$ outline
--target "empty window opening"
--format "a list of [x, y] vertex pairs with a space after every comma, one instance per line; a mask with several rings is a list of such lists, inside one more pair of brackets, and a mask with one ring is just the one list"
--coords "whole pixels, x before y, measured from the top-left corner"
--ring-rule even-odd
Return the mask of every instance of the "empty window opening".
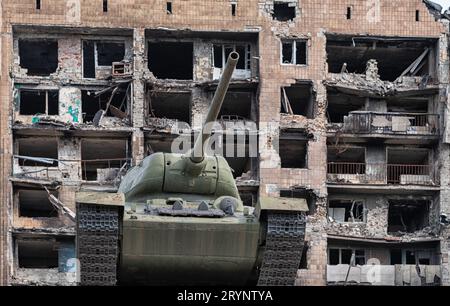
[[[49, 196], [46, 190], [28, 189], [22, 189], [18, 191], [18, 203], [19, 217], [46, 218], [58, 218], [58, 211], [52, 204], [49, 200]], [[56, 197], [58, 197], [58, 192], [50, 192]]]
[[93, 41], [83, 41], [83, 77], [86, 78], [95, 78], [95, 42]]
[[327, 150], [328, 174], [363, 174], [366, 172], [365, 157], [365, 148], [354, 147], [338, 146], [329, 146]]
[[111, 66], [113, 62], [119, 62], [123, 60], [125, 55], [125, 42], [102, 42], [87, 40], [83, 41], [83, 78], [96, 78], [96, 68], [100, 66], [104, 66], [108, 67]]
[[363, 249], [357, 249], [337, 248], [328, 248], [328, 265], [335, 265], [344, 264], [349, 265], [353, 264], [358, 265], [365, 265], [366, 261], [365, 250]]
[[328, 215], [330, 219], [336, 222], [365, 222], [364, 209], [364, 204], [362, 201], [342, 200], [330, 200], [328, 204]]
[[166, 10], [167, 14], [172, 14], [172, 2], [166, 2]]
[[251, 46], [248, 44], [213, 44], [213, 64], [215, 68], [223, 68], [225, 65], [230, 53], [234, 51], [239, 54], [239, 59], [235, 69], [242, 70], [251, 70]]
[[[19, 162], [21, 166], [35, 166], [54, 167], [58, 167], [58, 143], [57, 139], [47, 138], [33, 137], [35, 138], [22, 138], [17, 140], [18, 146], [18, 152], [19, 158]], [[42, 157], [42, 160], [38, 159]]]
[[307, 41], [303, 40], [282, 40], [282, 54], [281, 63], [284, 64], [307, 65]]
[[231, 14], [232, 16], [236, 16], [236, 10], [237, 4], [233, 3], [231, 5]]
[[417, 10], [415, 12], [415, 20], [416, 22], [420, 21], [420, 12], [421, 11]]
[[124, 59], [125, 51], [125, 43], [109, 42], [96, 42], [97, 58], [97, 62], [98, 66], [112, 66], [112, 62], [118, 62]]
[[103, 12], [108, 12], [108, 1], [107, 0], [103, 0]]
[[402, 251], [399, 249], [392, 249], [394, 250], [390, 250], [390, 264], [393, 265], [402, 264]]
[[428, 225], [429, 207], [429, 201], [423, 200], [389, 200], [388, 221], [388, 233], [403, 232], [407, 232], [411, 233], [422, 229]]
[[36, 0], [36, 9], [39, 10], [41, 9], [41, 0]]
[[273, 19], [280, 21], [288, 21], [294, 19], [296, 16], [296, 10], [295, 6], [288, 3], [278, 2], [274, 2], [272, 15]]
[[[82, 109], [83, 121], [84, 123], [93, 122], [97, 124], [98, 112], [102, 110], [107, 112], [103, 116], [114, 117], [122, 118], [127, 115], [129, 103], [129, 90], [121, 87], [113, 94], [112, 90], [96, 96], [94, 91], [82, 90]], [[107, 106], [109, 108], [106, 110]]]
[[429, 153], [428, 149], [415, 149], [387, 148], [387, 180], [389, 184], [431, 184], [431, 164], [429, 158]]
[[[232, 170], [233, 177], [236, 179], [242, 177], [244, 173], [245, 174], [252, 170], [252, 159], [247, 157], [228, 157], [224, 156], [229, 165]], [[248, 178], [251, 179], [251, 177]]]
[[149, 42], [148, 47], [148, 68], [157, 78], [164, 79], [193, 80], [193, 42]]
[[353, 95], [344, 94], [332, 89], [327, 89], [327, 115], [329, 123], [343, 123], [345, 118], [350, 112], [354, 111], [365, 110], [365, 99], [362, 97], [353, 96]]
[[189, 125], [191, 122], [191, 93], [177, 93], [159, 92], [153, 91], [150, 92], [149, 105], [149, 115], [152, 117], [173, 119], [188, 123]]
[[253, 174], [257, 163], [256, 162], [255, 158], [250, 156], [249, 143], [249, 137], [242, 135], [230, 135], [224, 136], [222, 135], [217, 139], [214, 134], [210, 141], [216, 141], [212, 143], [208, 143], [213, 151], [211, 154], [216, 154], [224, 157], [231, 169], [234, 178], [250, 179], [254, 179]]
[[326, 47], [328, 68], [330, 73], [340, 73], [345, 71], [351, 73], [364, 74], [366, 70], [367, 62], [372, 59], [377, 61], [379, 75], [381, 80], [393, 81], [402, 76], [422, 76], [429, 75], [434, 79], [436, 68], [436, 52], [434, 51], [436, 42], [432, 40], [404, 39], [388, 39], [369, 37], [352, 37], [341, 35], [327, 35], [327, 42]]
[[58, 251], [56, 242], [52, 240], [43, 240], [37, 239], [31, 240], [17, 240], [17, 250], [18, 264], [19, 268], [46, 269], [58, 268]]
[[252, 115], [253, 111], [253, 101], [254, 97], [253, 92], [248, 91], [228, 91], [225, 96], [223, 104], [219, 113], [218, 118], [225, 121], [230, 120], [252, 120], [254, 119]]
[[289, 87], [281, 87], [281, 112], [284, 113], [304, 116], [310, 119], [314, 118], [314, 103], [315, 95], [314, 95], [312, 83], [306, 83], [302, 84], [296, 84]]
[[55, 72], [58, 66], [58, 42], [55, 40], [31, 40], [19, 39], [19, 48], [20, 66], [25, 69], [27, 69], [27, 74], [33, 76], [47, 76]]
[[119, 174], [121, 168], [124, 171], [128, 164], [128, 143], [126, 139], [83, 139], [81, 143], [82, 175], [83, 180], [90, 181], [114, 181]]
[[348, 21], [349, 20], [352, 18], [352, 9], [351, 7], [347, 7], [346, 17]]
[[59, 92], [56, 90], [20, 90], [20, 106], [19, 111], [20, 115], [35, 115], [39, 114], [52, 115], [59, 115]]
[[290, 133], [281, 133], [279, 141], [279, 153], [281, 161], [281, 168], [307, 168], [307, 151], [308, 143], [307, 139], [293, 135]]

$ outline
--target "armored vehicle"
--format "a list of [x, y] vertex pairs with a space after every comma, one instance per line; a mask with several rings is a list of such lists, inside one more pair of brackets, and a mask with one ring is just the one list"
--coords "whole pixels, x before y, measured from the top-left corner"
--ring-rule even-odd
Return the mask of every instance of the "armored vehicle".
[[77, 207], [77, 239], [76, 243], [81, 285], [152, 284], [160, 284], [293, 285], [301, 258], [304, 242], [306, 201], [299, 199], [261, 197], [255, 207], [244, 206], [239, 195], [230, 167], [224, 157], [204, 155], [204, 145], [210, 133], [205, 126], [217, 118], [239, 56], [234, 51], [229, 56], [205, 120], [203, 129], [189, 154], [155, 153], [147, 157], [124, 176], [117, 193], [79, 192], [76, 197]]

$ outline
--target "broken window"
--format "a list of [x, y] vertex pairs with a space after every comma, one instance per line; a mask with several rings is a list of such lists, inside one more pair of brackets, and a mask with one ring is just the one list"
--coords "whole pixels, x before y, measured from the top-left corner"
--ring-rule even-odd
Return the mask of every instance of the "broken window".
[[429, 201], [423, 200], [412, 200], [407, 199], [403, 200], [389, 200], [388, 221], [388, 233], [403, 232], [412, 232], [423, 229], [424, 227], [428, 225], [429, 217]]
[[119, 62], [123, 60], [125, 55], [125, 43], [117, 41], [115, 42], [106, 42], [100, 41], [85, 40], [83, 43], [83, 74], [84, 78], [96, 78], [96, 69], [103, 66], [108, 67], [112, 66], [112, 62]]
[[428, 149], [415, 149], [391, 148], [387, 148], [387, 182], [390, 184], [414, 184], [427, 185], [432, 183], [433, 179], [431, 175], [431, 164]]
[[39, 10], [41, 9], [41, 0], [36, 0], [36, 9]]
[[17, 250], [18, 264], [19, 268], [47, 269], [56, 268], [58, 267], [58, 251], [56, 243], [54, 240], [35, 239], [25, 239], [23, 240], [16, 240], [17, 244]]
[[280, 21], [288, 21], [294, 19], [296, 16], [296, 12], [295, 3], [275, 2], [274, 1], [273, 7], [273, 11], [272, 15], [273, 19]]
[[279, 140], [279, 153], [281, 161], [281, 168], [307, 168], [307, 152], [308, 142], [304, 135], [300, 135], [297, 133], [281, 132]]
[[193, 42], [148, 42], [148, 68], [157, 78], [164, 79], [193, 80]]
[[18, 152], [19, 158], [19, 162], [21, 166], [35, 166], [54, 167], [58, 166], [58, 139], [34, 137], [32, 138], [22, 138], [17, 140]]
[[20, 115], [35, 115], [39, 114], [54, 115], [58, 115], [59, 111], [59, 92], [56, 90], [24, 90], [19, 91], [20, 99], [20, 106], [19, 111]]
[[361, 265], [366, 265], [365, 253], [365, 249], [359, 249], [337, 248], [328, 248], [328, 264], [331, 265], [345, 264], [350, 265], [350, 264]]
[[107, 12], [108, 10], [108, 1], [107, 0], [103, 0], [103, 12]]
[[364, 110], [365, 108], [365, 98], [352, 95], [345, 94], [333, 89], [329, 88], [327, 91], [327, 112], [328, 122], [333, 123], [344, 123], [344, 117], [349, 115], [349, 113], [353, 111]]
[[231, 6], [231, 14], [232, 16], [236, 16], [236, 9], [237, 5], [236, 3], [232, 3]]
[[312, 83], [308, 82], [303, 83], [295, 84], [288, 87], [281, 87], [281, 112], [284, 113], [304, 116], [310, 119], [312, 119], [314, 115], [314, 99], [313, 88]]
[[90, 181], [94, 181], [111, 182], [115, 180], [122, 171], [126, 171], [129, 163], [128, 156], [129, 152], [127, 139], [83, 139], [81, 143], [82, 175], [83, 180]]
[[82, 90], [82, 107], [83, 123], [92, 122], [97, 126], [99, 123], [100, 113], [104, 113], [104, 116], [113, 117], [123, 119], [128, 117], [130, 90], [129, 86], [127, 87], [122, 86], [106, 91], [99, 91], [96, 95], [96, 91]]
[[[18, 205], [19, 217], [46, 218], [54, 218], [58, 217], [58, 213], [57, 209], [53, 206], [49, 199], [49, 195], [46, 190], [38, 189], [21, 189], [17, 191], [18, 201]], [[54, 191], [50, 193], [57, 197], [59, 194]]]
[[355, 37], [340, 35], [327, 35], [327, 43], [326, 47], [328, 68], [330, 73], [340, 73], [346, 71], [350, 73], [356, 73], [361, 74], [365, 73], [367, 62], [372, 59], [377, 61], [378, 65], [378, 72], [381, 80], [392, 81], [396, 80], [399, 76], [423, 76], [428, 75], [433, 78], [435, 75], [436, 61], [435, 40], [398, 38]]
[[164, 118], [172, 119], [181, 121], [190, 124], [191, 120], [191, 92], [163, 92], [151, 91], [149, 101], [149, 114], [151, 117]]
[[330, 200], [328, 204], [328, 215], [333, 221], [338, 222], [365, 222], [364, 209], [364, 205], [363, 201], [339, 200]]
[[166, 2], [166, 10], [167, 14], [172, 14], [172, 2]]
[[365, 148], [360, 147], [334, 146], [330, 146], [327, 148], [328, 174], [363, 174], [366, 172], [365, 155]]
[[58, 66], [58, 42], [55, 40], [33, 40], [19, 39], [19, 49], [20, 65], [22, 68], [27, 69], [27, 74], [33, 76], [49, 76], [50, 74], [55, 72]]
[[231, 90], [226, 93], [223, 104], [221, 108], [219, 113], [218, 118], [222, 120], [250, 120], [254, 119], [252, 115], [253, 111], [253, 107], [254, 95], [252, 91], [237, 91]]
[[282, 40], [282, 54], [281, 63], [284, 64], [307, 65], [307, 40]]
[[250, 62], [251, 56], [251, 46], [248, 44], [213, 44], [213, 62], [215, 68], [221, 68], [225, 67], [226, 62], [228, 59], [230, 53], [234, 51], [239, 54], [239, 59], [235, 69], [247, 70], [251, 70], [251, 60]]

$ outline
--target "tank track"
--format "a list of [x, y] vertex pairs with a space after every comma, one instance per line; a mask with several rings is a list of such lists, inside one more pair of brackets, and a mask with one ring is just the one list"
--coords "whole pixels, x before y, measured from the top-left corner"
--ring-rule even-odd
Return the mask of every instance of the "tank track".
[[296, 277], [301, 258], [304, 245], [306, 218], [304, 214], [299, 212], [275, 212], [267, 211], [267, 229], [265, 249], [259, 275], [257, 286], [293, 286], [295, 282]]
[[117, 268], [119, 249], [118, 241], [119, 237], [119, 208], [114, 206], [94, 205], [78, 204], [77, 211], [77, 232], [78, 258], [80, 262], [80, 274], [79, 279], [80, 285], [84, 286], [115, 285], [117, 281]]

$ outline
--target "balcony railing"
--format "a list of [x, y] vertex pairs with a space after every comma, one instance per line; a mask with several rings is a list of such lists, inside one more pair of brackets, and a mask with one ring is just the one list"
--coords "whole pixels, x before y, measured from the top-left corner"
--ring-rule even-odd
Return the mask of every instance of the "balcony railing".
[[376, 164], [337, 162], [330, 162], [327, 166], [327, 180], [334, 183], [353, 184], [379, 184], [412, 185], [435, 185], [434, 177], [431, 165], [397, 164], [384, 164], [382, 163]]
[[351, 112], [348, 116], [344, 117], [344, 124], [343, 126], [344, 132], [359, 134], [369, 134], [373, 133], [382, 134], [405, 135], [419, 135], [432, 136], [439, 135], [439, 114], [413, 113], [390, 113], [368, 112], [358, 112]]

